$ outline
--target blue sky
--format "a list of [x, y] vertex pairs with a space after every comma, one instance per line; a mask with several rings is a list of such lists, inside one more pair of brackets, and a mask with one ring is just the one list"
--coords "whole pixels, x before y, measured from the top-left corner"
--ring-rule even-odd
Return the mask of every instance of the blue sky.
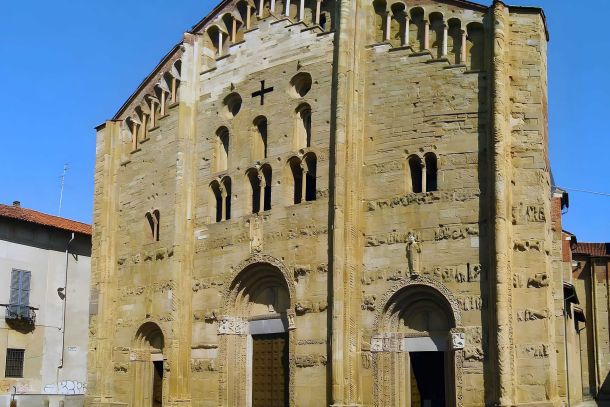
[[[102, 0], [68, 1], [21, 0], [3, 2], [0, 18], [0, 76], [3, 80], [3, 101], [0, 105], [1, 172], [0, 204], [20, 200], [23, 206], [53, 214], [58, 212], [61, 175], [64, 163], [70, 164], [65, 184], [62, 216], [90, 223], [92, 215], [95, 126], [110, 118], [145, 77], [190, 27], [200, 20], [216, 3], [208, 0]], [[577, 10], [570, 2], [554, 0], [514, 0], [509, 4], [542, 6], [545, 10], [551, 35], [549, 47], [549, 116], [551, 162], [557, 184], [564, 187], [610, 193], [610, 138], [606, 129], [610, 114], [610, 46], [607, 42], [606, 24], [592, 24], [586, 17], [610, 14], [610, 0], [579, 1]], [[564, 228], [574, 232], [580, 241], [610, 241], [610, 197], [570, 191], [570, 210], [564, 218]]]

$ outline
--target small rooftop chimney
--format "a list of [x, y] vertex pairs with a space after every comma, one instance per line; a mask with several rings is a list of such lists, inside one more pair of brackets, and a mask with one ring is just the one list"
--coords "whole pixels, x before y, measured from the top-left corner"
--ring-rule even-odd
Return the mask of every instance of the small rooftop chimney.
[[20, 201], [16, 201], [18, 200], [14, 201], [13, 202], [13, 206], [16, 207], [20, 207], [21, 205]]

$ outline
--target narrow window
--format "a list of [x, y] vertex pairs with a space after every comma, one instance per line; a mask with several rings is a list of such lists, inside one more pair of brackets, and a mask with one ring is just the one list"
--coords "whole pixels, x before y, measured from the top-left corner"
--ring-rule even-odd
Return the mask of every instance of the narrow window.
[[159, 241], [160, 237], [159, 235], [160, 219], [160, 211], [158, 210], [154, 210], [152, 214], [153, 215], [154, 223], [153, 236], [153, 240], [158, 241]]
[[222, 127], [217, 130], [216, 144], [217, 160], [216, 169], [218, 172], [227, 170], [228, 166], [229, 148], [229, 132], [226, 127]]
[[254, 160], [264, 160], [267, 156], [267, 146], [268, 126], [267, 119], [262, 116], [255, 119], [254, 123]]
[[410, 157], [408, 161], [409, 165], [411, 180], [411, 192], [418, 193], [422, 192], [422, 163], [419, 157], [414, 155]]
[[11, 282], [10, 303], [8, 309], [9, 316], [15, 318], [29, 318], [30, 314], [29, 301], [30, 291], [31, 271], [17, 270], [13, 269], [11, 275]]
[[268, 165], [266, 165], [261, 168], [262, 178], [264, 182], [264, 189], [263, 193], [264, 195], [264, 199], [263, 210], [266, 211], [271, 209], [271, 197], [272, 175], [272, 168]]
[[221, 190], [218, 182], [213, 182], [210, 186], [213, 197], [213, 201], [215, 205], [214, 209], [214, 213], [216, 222], [222, 222], [223, 204], [223, 199]]
[[484, 70], [484, 32], [482, 24], [476, 23], [470, 23], [467, 27], [467, 38], [468, 42], [467, 47], [470, 64], [469, 68], [474, 71]]
[[231, 179], [227, 177], [223, 179], [224, 194], [225, 193], [224, 199], [225, 207], [224, 206], [225, 214], [225, 220], [227, 220], [231, 219]]
[[155, 225], [155, 221], [151, 212], [147, 212], [146, 214], [146, 218], [148, 222], [148, 224], [150, 231], [150, 235], [153, 240], [154, 240], [155, 230], [156, 229]]
[[296, 127], [295, 131], [296, 135], [296, 150], [312, 146], [311, 145], [311, 110], [309, 105], [302, 105], [297, 109], [296, 114]]
[[302, 199], [303, 179], [302, 174], [303, 176], [303, 170], [301, 167], [301, 160], [295, 157], [290, 161], [289, 166], [290, 164], [291, 173], [293, 181], [293, 204], [299, 204]]
[[437, 191], [437, 159], [434, 153], [427, 153], [424, 158], [425, 158], [426, 176], [426, 192]]
[[248, 178], [250, 183], [251, 189], [251, 195], [252, 213], [257, 214], [260, 210], [260, 195], [261, 183], [259, 177], [258, 171], [254, 170], [248, 171]]
[[6, 354], [5, 377], [10, 378], [23, 378], [24, 356], [25, 350], [21, 349], [14, 349], [8, 348]]
[[317, 164], [316, 155], [310, 154], [305, 157], [306, 172], [305, 173], [305, 201], [312, 201], [316, 200], [316, 176]]

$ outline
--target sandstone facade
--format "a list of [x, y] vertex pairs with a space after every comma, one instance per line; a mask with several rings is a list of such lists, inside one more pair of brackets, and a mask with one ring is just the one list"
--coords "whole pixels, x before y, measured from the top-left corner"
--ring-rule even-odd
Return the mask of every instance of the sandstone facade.
[[383, 1], [345, 0], [258, 0], [254, 2], [226, 0], [186, 34], [113, 118], [97, 128], [92, 289], [100, 305], [92, 320], [87, 404], [93, 405], [298, 406], [406, 406], [423, 404], [457, 406], [559, 406], [557, 355], [556, 296], [561, 294], [561, 277], [551, 272], [558, 237], [551, 224], [551, 188], [548, 155], [546, 53], [548, 37], [541, 9], [508, 6], [497, 0], [491, 7], [458, 0]]

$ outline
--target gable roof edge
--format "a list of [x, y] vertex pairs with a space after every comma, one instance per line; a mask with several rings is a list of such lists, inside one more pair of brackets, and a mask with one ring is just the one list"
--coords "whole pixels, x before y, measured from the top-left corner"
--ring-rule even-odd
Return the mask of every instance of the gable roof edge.
[[145, 78], [136, 89], [123, 104], [111, 120], [120, 120], [120, 116], [125, 112], [127, 108], [136, 98], [140, 92], [149, 82], [153, 77], [159, 73], [164, 66], [181, 48], [184, 43], [184, 40], [182, 40], [171, 49], [161, 60], [149, 75], [148, 74]]

